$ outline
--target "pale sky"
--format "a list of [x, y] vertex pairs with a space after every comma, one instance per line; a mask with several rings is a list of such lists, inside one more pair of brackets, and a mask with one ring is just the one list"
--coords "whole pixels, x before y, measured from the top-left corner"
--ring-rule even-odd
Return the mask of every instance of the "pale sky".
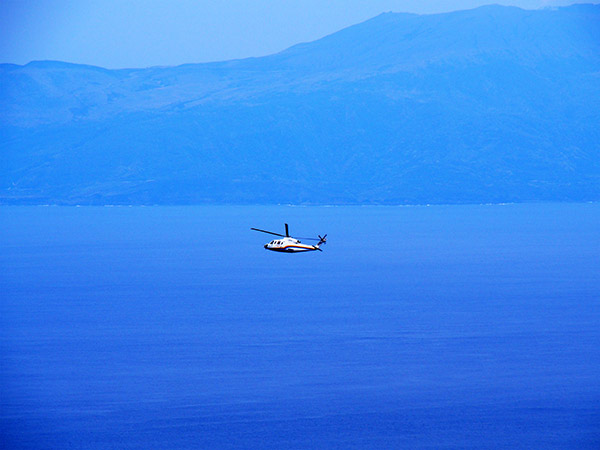
[[[491, 3], [517, 6], [528, 9], [558, 6], [581, 2], [558, 0], [515, 0], [511, 1], [473, 0], [215, 0], [0, 0], [0, 62], [23, 64], [33, 60], [56, 60], [95, 65], [110, 68], [161, 66], [197, 62], [206, 62], [272, 54], [298, 43], [311, 41], [388, 11], [426, 14], [472, 8]], [[586, 3], [600, 3], [600, 0], [591, 0]]]

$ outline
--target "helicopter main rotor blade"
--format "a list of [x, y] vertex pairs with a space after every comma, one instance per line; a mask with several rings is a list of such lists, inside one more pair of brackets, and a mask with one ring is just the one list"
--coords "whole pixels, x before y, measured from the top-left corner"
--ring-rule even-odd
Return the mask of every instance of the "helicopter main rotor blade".
[[320, 239], [315, 238], [299, 237], [293, 237], [297, 239], [308, 240], [317, 241]]
[[251, 230], [257, 231], [265, 233], [282, 237], [286, 237], [284, 235], [268, 231], [255, 228], [251, 228]]

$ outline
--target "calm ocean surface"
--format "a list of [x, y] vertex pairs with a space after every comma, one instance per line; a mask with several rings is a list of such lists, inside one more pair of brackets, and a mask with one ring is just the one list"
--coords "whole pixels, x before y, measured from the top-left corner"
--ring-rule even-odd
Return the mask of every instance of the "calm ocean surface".
[[[600, 448], [600, 204], [539, 204], [529, 205], [398, 207], [0, 207], [0, 447], [47, 449], [80, 448], [484, 448]], [[329, 233], [324, 251], [290, 255], [265, 251], [262, 246], [271, 236], [248, 230], [255, 227], [281, 232], [288, 221], [292, 235], [308, 236]]]

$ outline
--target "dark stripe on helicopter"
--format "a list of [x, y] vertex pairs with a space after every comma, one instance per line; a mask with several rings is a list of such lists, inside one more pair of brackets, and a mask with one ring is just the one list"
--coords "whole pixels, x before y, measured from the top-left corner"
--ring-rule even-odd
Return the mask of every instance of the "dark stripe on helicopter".
[[307, 251], [318, 249], [316, 247], [306, 246], [287, 245], [289, 246], [281, 247], [275, 247], [271, 248], [265, 247], [267, 250], [285, 252], [293, 252], [293, 250], [287, 250], [292, 248], [296, 248]]

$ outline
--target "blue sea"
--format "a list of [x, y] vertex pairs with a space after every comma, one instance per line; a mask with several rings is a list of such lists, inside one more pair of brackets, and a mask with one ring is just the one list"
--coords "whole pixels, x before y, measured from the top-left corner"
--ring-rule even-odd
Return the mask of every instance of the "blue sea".
[[[506, 205], [388, 207], [197, 206], [191, 207], [0, 207], [0, 447], [14, 449], [353, 448], [359, 449], [422, 448], [600, 448], [600, 204], [514, 204]], [[273, 253], [262, 248], [273, 236], [251, 231], [250, 226], [282, 233], [286, 221], [293, 236], [329, 235], [323, 252], [295, 254]]]

